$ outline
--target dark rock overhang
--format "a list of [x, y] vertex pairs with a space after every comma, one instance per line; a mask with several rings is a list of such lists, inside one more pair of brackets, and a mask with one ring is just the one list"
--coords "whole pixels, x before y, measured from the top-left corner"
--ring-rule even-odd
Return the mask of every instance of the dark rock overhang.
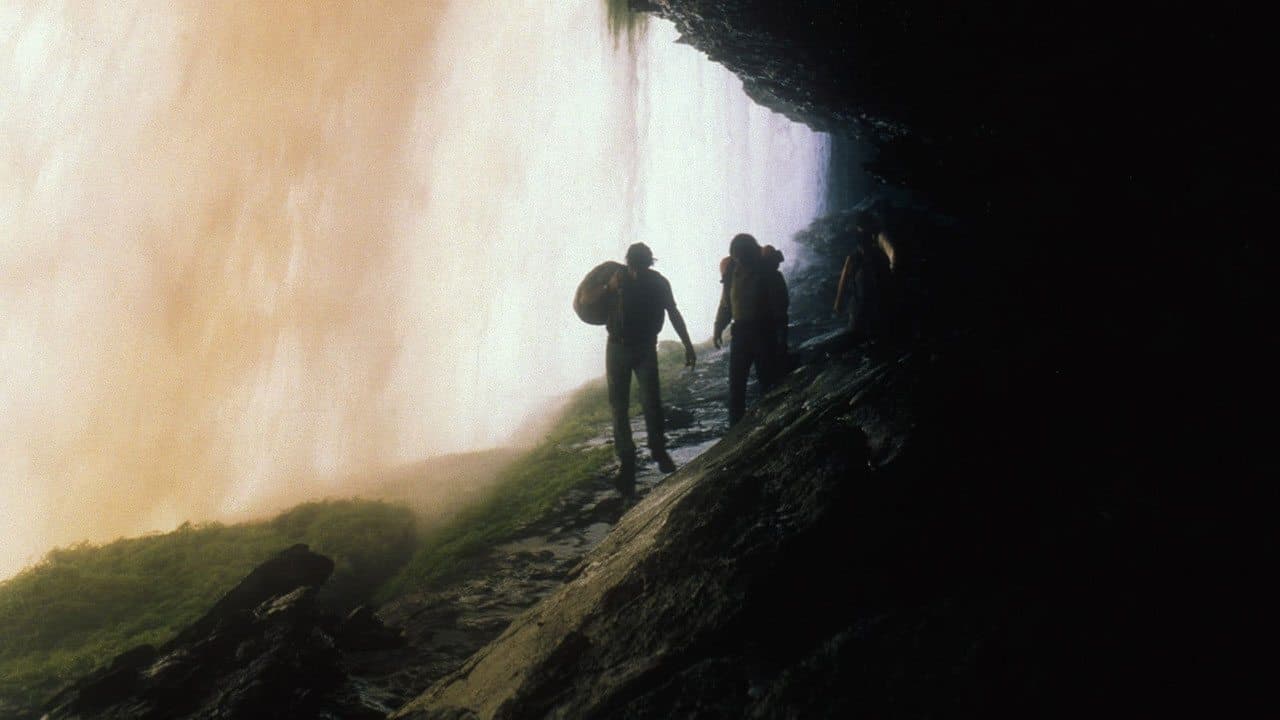
[[[1130, 179], [1142, 184], [1185, 189], [1188, 176], [1233, 174], [1241, 164], [1258, 165], [1255, 129], [1265, 130], [1264, 114], [1251, 107], [1261, 98], [1252, 80], [1267, 42], [1246, 16], [1229, 10], [1146, 2], [1025, 3], [993, 0], [959, 3], [940, 0], [832, 1], [828, 0], [632, 0], [632, 7], [672, 20], [686, 42], [741, 76], [748, 93], [760, 103], [821, 130], [865, 138], [884, 155], [872, 168], [884, 179], [935, 195], [943, 204], [963, 205], [973, 197], [951, 198], [959, 185], [1040, 182], [1093, 185]], [[1181, 151], [1191, 157], [1170, 160]]]

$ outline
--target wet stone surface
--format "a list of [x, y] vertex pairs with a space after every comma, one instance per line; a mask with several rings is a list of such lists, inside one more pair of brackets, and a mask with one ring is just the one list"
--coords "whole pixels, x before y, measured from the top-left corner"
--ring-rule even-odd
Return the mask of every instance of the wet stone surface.
[[[633, 437], [639, 449], [635, 499], [623, 498], [613, 485], [618, 468], [616, 461], [598, 476], [565, 495], [554, 512], [472, 562], [466, 571], [439, 586], [392, 601], [378, 612], [383, 622], [403, 629], [406, 645], [396, 650], [349, 654], [348, 659], [366, 703], [394, 709], [459, 667], [468, 657], [502, 633], [514, 618], [562, 586], [583, 557], [609, 534], [623, 514], [665, 479], [648, 454], [643, 417], [635, 405], [632, 418]], [[662, 389], [669, 451], [678, 466], [684, 466], [717, 442], [727, 430], [727, 349], [701, 352], [697, 367], [683, 370]], [[611, 431], [603, 426], [600, 435], [581, 445], [585, 449], [612, 444]], [[756, 400], [754, 380], [749, 387], [749, 402]]]

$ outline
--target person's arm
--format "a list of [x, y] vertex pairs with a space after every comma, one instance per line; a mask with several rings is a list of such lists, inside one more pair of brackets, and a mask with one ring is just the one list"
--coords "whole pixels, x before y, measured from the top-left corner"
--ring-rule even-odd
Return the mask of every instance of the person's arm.
[[685, 347], [686, 355], [685, 365], [692, 368], [696, 363], [696, 354], [683, 318], [676, 306], [669, 282], [665, 284], [665, 299], [666, 309], [672, 325]]
[[851, 270], [854, 260], [854, 254], [846, 256], [840, 276], [837, 284], [836, 295], [833, 308], [833, 314], [839, 314], [847, 296], [846, 291], [852, 275]]
[[685, 348], [686, 354], [685, 365], [692, 368], [696, 363], [696, 354], [685, 324], [683, 317], [676, 307], [673, 305], [668, 308], [668, 314], [670, 318], [672, 326], [676, 331], [680, 338]]

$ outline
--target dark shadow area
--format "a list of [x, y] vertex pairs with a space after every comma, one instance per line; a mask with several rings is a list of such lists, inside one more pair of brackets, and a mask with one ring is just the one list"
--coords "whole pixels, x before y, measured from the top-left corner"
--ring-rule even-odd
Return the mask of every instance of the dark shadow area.
[[[847, 137], [870, 149], [861, 200], [882, 202], [897, 233], [917, 249], [923, 301], [906, 346], [925, 354], [944, 350], [948, 362], [919, 401], [943, 464], [920, 465], [910, 482], [950, 486], [952, 501], [983, 519], [974, 527], [951, 527], [937, 552], [965, 548], [992, 567], [1018, 568], [1008, 592], [1010, 605], [971, 605], [972, 613], [1007, 615], [1008, 623], [973, 641], [995, 655], [1040, 652], [1051, 663], [1038, 670], [990, 665], [952, 689], [993, 700], [1001, 682], [1014, 683], [1030, 707], [1050, 684], [1078, 684], [1080, 705], [1104, 709], [1110, 699], [1182, 710], [1238, 699], [1252, 673], [1246, 660], [1257, 568], [1275, 551], [1268, 521], [1257, 512], [1274, 498], [1259, 418], [1268, 417], [1271, 393], [1264, 392], [1276, 338], [1261, 322], [1271, 254], [1265, 217], [1276, 204], [1274, 110], [1263, 96], [1266, 43], [1257, 18], [1235, 6], [1170, 6], [1143, 2], [1030, 5], [1008, 2], [691, 2], [672, 0], [663, 11], [691, 43], [740, 74], [754, 99], [836, 134], [829, 193], [834, 209], [859, 202]], [[791, 285], [799, 303], [827, 317], [854, 216], [842, 211], [820, 221], [800, 238], [818, 261]], [[1050, 607], [1076, 607], [1069, 622], [1046, 618]], [[928, 516], [912, 512], [902, 523], [926, 522]]]

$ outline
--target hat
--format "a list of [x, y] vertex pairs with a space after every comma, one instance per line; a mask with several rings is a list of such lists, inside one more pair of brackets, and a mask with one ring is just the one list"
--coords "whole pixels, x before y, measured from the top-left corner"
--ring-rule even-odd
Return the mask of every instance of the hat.
[[643, 243], [635, 243], [630, 245], [626, 253], [626, 262], [629, 266], [638, 267], [648, 267], [652, 265], [655, 259], [649, 247]]

